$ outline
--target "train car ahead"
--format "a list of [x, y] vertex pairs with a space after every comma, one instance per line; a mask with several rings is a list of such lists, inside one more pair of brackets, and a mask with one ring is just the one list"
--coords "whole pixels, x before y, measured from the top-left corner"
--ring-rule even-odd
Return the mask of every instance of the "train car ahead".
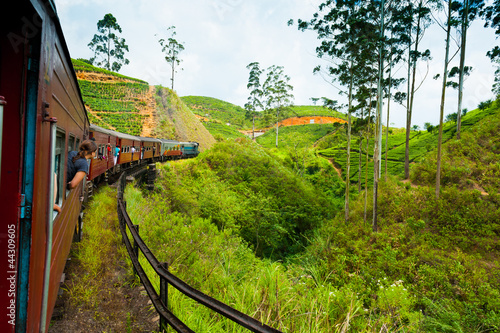
[[184, 158], [189, 158], [196, 157], [199, 153], [199, 144], [196, 142], [180, 142], [180, 145], [183, 155]]
[[[0, 209], [2, 213], [0, 226], [0, 332], [47, 332], [63, 272], [81, 209], [82, 184], [70, 191], [66, 191], [66, 169], [68, 152], [76, 149], [81, 141], [87, 138], [89, 123], [54, 5], [53, 0], [21, 0], [8, 3], [0, 22], [0, 97], [0, 144]], [[61, 208], [61, 214], [54, 211], [54, 202]]]

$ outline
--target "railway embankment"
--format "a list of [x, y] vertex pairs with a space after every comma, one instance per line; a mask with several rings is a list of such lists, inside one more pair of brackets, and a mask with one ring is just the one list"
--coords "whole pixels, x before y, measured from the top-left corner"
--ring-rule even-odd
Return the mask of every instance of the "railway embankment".
[[133, 274], [131, 268], [131, 264], [121, 240], [116, 209], [116, 189], [104, 185], [93, 198], [85, 211], [84, 222], [84, 234], [81, 242], [73, 244], [65, 272], [66, 279], [62, 285], [60, 294], [49, 332], [53, 333], [82, 332], [151, 332], [158, 329], [158, 317], [155, 311], [151, 309], [150, 301], [143, 288]]

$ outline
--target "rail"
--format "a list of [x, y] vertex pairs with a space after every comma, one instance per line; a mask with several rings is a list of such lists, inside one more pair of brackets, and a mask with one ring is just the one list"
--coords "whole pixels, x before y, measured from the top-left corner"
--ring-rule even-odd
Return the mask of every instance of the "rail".
[[[193, 288], [169, 272], [167, 263], [160, 263], [139, 235], [139, 226], [133, 224], [126, 210], [126, 203], [124, 200], [124, 192], [128, 173], [124, 172], [121, 176], [118, 182], [117, 208], [121, 234], [134, 268], [160, 317], [160, 332], [164, 330], [169, 324], [176, 332], [194, 332], [179, 319], [168, 310], [168, 283], [185, 295], [236, 323], [248, 329], [253, 332], [262, 333], [280, 333], [279, 330], [272, 328], [249, 316]], [[160, 296], [155, 290], [141, 265], [138, 260], [139, 250], [141, 251], [148, 262], [160, 278]], [[127, 234], [128, 227], [134, 243], [132, 244]]]

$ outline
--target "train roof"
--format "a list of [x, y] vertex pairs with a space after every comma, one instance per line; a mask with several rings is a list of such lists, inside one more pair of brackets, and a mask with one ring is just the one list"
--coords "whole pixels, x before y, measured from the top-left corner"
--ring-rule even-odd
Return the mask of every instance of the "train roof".
[[145, 137], [138, 137], [141, 141], [148, 142], [161, 142], [161, 140], [155, 138]]
[[140, 137], [127, 134], [119, 132], [113, 130], [105, 129], [96, 125], [92, 124], [90, 126], [90, 130], [99, 132], [118, 137], [118, 138], [127, 139], [135, 141], [141, 141]]
[[173, 143], [178, 144], [179, 142], [180, 141], [165, 139], [158, 139], [163, 143]]

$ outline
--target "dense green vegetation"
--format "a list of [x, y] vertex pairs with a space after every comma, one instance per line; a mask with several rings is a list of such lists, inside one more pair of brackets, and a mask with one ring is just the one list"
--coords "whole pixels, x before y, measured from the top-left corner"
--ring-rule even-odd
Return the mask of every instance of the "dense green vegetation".
[[[495, 104], [488, 109], [471, 111], [464, 119], [462, 140], [452, 139], [455, 125], [446, 123], [441, 196], [438, 201], [434, 194], [435, 168], [435, 133], [412, 131], [413, 162], [410, 183], [402, 183], [393, 175], [379, 187], [379, 232], [375, 233], [364, 220], [364, 195], [353, 188], [349, 224], [344, 223], [342, 208], [345, 185], [325, 158], [317, 156], [311, 146], [316, 141], [322, 154], [328, 155], [327, 145], [343, 146], [343, 125], [317, 142], [310, 125], [289, 127], [282, 130], [283, 148], [264, 149], [246, 140], [227, 141], [216, 145], [197, 159], [162, 166], [154, 194], [146, 196], [136, 189], [128, 189], [127, 198], [135, 223], [144, 224], [144, 236], [156, 255], [170, 264], [170, 269], [195, 287], [285, 332], [343, 332], [348, 328], [354, 332], [500, 332], [500, 192], [500, 136], [500, 112]], [[232, 324], [198, 307], [177, 292], [172, 292], [170, 303], [174, 312], [197, 332], [242, 331]], [[388, 152], [395, 152], [389, 173], [399, 174], [403, 156], [396, 154], [404, 142], [404, 131], [391, 129]], [[306, 138], [302, 147], [294, 142], [293, 128]], [[368, 199], [367, 211], [369, 220], [373, 203]], [[313, 125], [320, 133], [323, 125]], [[370, 141], [369, 154], [374, 150]]]
[[245, 137], [245, 135], [240, 132], [236, 129], [234, 125], [228, 125], [215, 121], [211, 121], [207, 122], [203, 122], [203, 124], [208, 131], [213, 135], [216, 140], [221, 141], [227, 139], [232, 140]]
[[336, 117], [342, 119], [347, 120], [347, 115], [343, 113], [333, 110], [323, 106], [312, 106], [291, 106], [292, 114], [298, 116], [321, 116]]
[[140, 115], [140, 108], [146, 106], [146, 95], [149, 90], [149, 86], [146, 82], [128, 77], [96, 67], [82, 61], [72, 59], [75, 70], [91, 73], [98, 73], [110, 76], [114, 80], [100, 81], [78, 80], [84, 102], [90, 108], [89, 117], [91, 123], [106, 128], [133, 135], [141, 135], [142, 131], [142, 123], [146, 116]]
[[181, 97], [182, 101], [196, 114], [209, 119], [210, 120], [219, 120], [221, 123], [234, 125], [238, 128], [246, 128], [251, 127], [251, 121], [245, 119], [245, 110], [241, 107], [235, 105], [212, 97], [194, 96], [185, 96]]
[[100, 73], [113, 76], [124, 79], [134, 81], [141, 83], [145, 83], [147, 84], [148, 83], [144, 81], [139, 79], [126, 76], [98, 67], [92, 65], [84, 61], [77, 59], [72, 59], [72, 63], [75, 71], [90, 72], [96, 73]]
[[213, 135], [203, 126], [179, 96], [171, 89], [160, 86], [156, 86], [155, 100], [156, 104], [156, 121], [157, 125], [154, 131], [155, 136], [161, 138], [173, 139], [181, 141], [194, 141], [199, 143], [202, 151], [210, 148], [215, 142]]
[[[298, 125], [294, 126], [280, 127], [278, 133], [279, 144], [278, 147], [282, 149], [312, 147], [318, 140], [335, 131], [337, 127], [333, 124], [308, 124], [306, 125]], [[276, 147], [276, 135], [275, 128], [269, 130], [261, 136], [259, 136], [256, 140], [260, 145], [266, 148], [271, 148]]]
[[[325, 138], [318, 145], [318, 153], [323, 156], [332, 160], [341, 168], [343, 177], [345, 180], [346, 164], [346, 151], [347, 147], [345, 130], [340, 130]], [[395, 129], [389, 128], [388, 153], [388, 173], [397, 176], [403, 175], [404, 171], [405, 141], [405, 132], [401, 129]], [[438, 130], [434, 129], [432, 132], [424, 131], [414, 131], [410, 133], [410, 163], [421, 161], [429, 153], [435, 151], [437, 146]], [[350, 176], [351, 182], [358, 182], [359, 170], [358, 166], [359, 160], [359, 147], [361, 143], [363, 165], [367, 151], [369, 156], [368, 176], [369, 182], [373, 182], [373, 154], [374, 150], [372, 137], [369, 141], [369, 145], [367, 150], [365, 139], [360, 140], [360, 134], [354, 134], [351, 144], [351, 161]], [[477, 109], [466, 114], [462, 119], [462, 129], [465, 133], [475, 124], [482, 119], [499, 111], [493, 107], [482, 110]], [[456, 136], [456, 123], [452, 122], [446, 122], [443, 127], [443, 141], [445, 142]], [[382, 151], [382, 170], [385, 170], [385, 127], [384, 129]], [[362, 172], [361, 178], [361, 182], [364, 183], [364, 172]]]

